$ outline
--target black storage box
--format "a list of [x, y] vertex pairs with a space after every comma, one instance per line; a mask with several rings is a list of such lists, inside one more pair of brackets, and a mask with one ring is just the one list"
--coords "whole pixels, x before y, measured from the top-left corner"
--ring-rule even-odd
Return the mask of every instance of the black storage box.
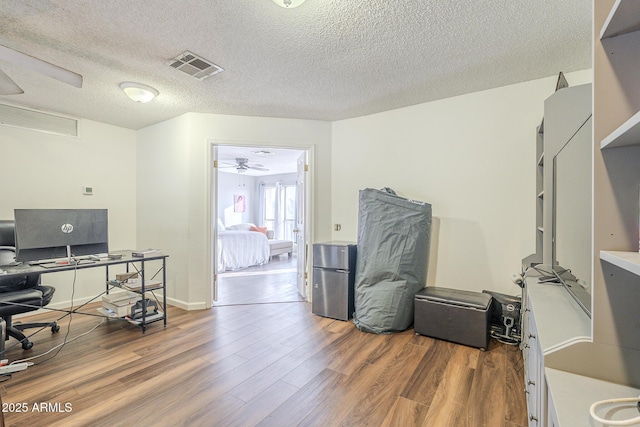
[[414, 328], [416, 333], [427, 336], [483, 349], [488, 348], [490, 323], [490, 310], [492, 298], [490, 294], [436, 287], [426, 287], [416, 294], [414, 302], [415, 306]]

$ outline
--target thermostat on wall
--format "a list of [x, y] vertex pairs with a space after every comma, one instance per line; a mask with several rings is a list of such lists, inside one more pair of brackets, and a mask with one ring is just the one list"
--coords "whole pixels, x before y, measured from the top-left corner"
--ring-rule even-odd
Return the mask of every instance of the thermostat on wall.
[[83, 189], [83, 194], [86, 195], [93, 195], [93, 187], [91, 186], [84, 186]]

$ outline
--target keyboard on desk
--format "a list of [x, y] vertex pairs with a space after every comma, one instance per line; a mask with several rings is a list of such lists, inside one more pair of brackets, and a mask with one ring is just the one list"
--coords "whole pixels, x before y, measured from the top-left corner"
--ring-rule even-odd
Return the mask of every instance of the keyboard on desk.
[[99, 261], [104, 258], [102, 256], [107, 254], [97, 254], [93, 255], [74, 256], [70, 259], [67, 257], [62, 258], [48, 259], [29, 261], [28, 264], [33, 266], [68, 265], [81, 262], [79, 261]]
[[29, 261], [28, 264], [33, 266], [45, 264], [52, 264], [61, 262], [66, 261], [68, 262], [70, 260], [66, 257], [64, 258], [49, 259], [37, 260]]

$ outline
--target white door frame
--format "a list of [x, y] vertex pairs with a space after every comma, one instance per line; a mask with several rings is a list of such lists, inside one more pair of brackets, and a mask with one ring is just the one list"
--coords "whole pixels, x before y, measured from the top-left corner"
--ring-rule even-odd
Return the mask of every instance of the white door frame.
[[[205, 260], [209, 260], [205, 266], [207, 277], [211, 278], [205, 284], [211, 290], [207, 294], [206, 308], [211, 308], [217, 299], [217, 272], [214, 267], [217, 263], [217, 247], [216, 243], [218, 236], [217, 224], [218, 198], [218, 172], [214, 165], [214, 161], [217, 161], [217, 147], [222, 146], [232, 146], [264, 148], [274, 148], [307, 151], [308, 173], [305, 185], [305, 202], [307, 210], [305, 227], [307, 231], [307, 247], [313, 242], [314, 218], [314, 182], [313, 178], [314, 164], [314, 146], [275, 145], [263, 142], [234, 141], [222, 140], [208, 140], [208, 146], [206, 160], [207, 164], [206, 169], [207, 178], [205, 214], [206, 218], [205, 231], [209, 238], [206, 247]], [[304, 274], [307, 279], [306, 286], [305, 299], [309, 300], [310, 295], [309, 291], [310, 269], [311, 262], [310, 257], [310, 251], [306, 251], [307, 257]]]
[[[309, 283], [308, 279], [309, 275], [307, 265], [309, 261], [309, 244], [308, 231], [309, 213], [306, 196], [307, 192], [307, 184], [309, 172], [309, 166], [308, 154], [306, 151], [297, 158], [297, 178], [296, 191], [303, 193], [296, 198], [296, 211], [295, 236], [297, 260], [296, 273], [296, 286], [303, 299], [308, 301], [309, 289]], [[302, 188], [299, 184], [302, 183]]]

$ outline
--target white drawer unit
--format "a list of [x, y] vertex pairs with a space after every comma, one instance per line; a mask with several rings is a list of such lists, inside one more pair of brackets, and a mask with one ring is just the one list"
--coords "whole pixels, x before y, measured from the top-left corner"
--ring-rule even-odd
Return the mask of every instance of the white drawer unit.
[[545, 425], [539, 421], [544, 419], [545, 403], [544, 397], [546, 390], [544, 372], [544, 361], [541, 347], [537, 338], [538, 331], [536, 327], [535, 318], [531, 311], [529, 304], [529, 298], [526, 297], [523, 320], [523, 338], [522, 345], [525, 368], [524, 376], [528, 413], [527, 415], [529, 427], [535, 427]]
[[590, 329], [589, 319], [584, 312], [567, 292], [560, 286], [553, 284], [539, 284], [536, 277], [528, 277], [526, 281], [523, 315], [523, 336], [522, 345], [525, 373], [525, 392], [527, 396], [528, 422], [529, 427], [548, 427], [550, 419], [554, 419], [554, 407], [550, 401], [548, 383], [545, 374], [549, 357], [573, 342], [589, 339]]

